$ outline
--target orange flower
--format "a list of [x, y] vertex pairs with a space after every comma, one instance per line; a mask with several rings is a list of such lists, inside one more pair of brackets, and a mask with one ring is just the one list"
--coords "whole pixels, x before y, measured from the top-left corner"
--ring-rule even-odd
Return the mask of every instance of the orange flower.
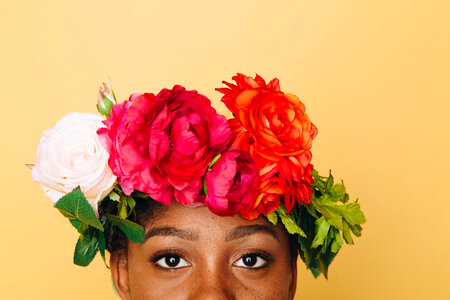
[[222, 100], [232, 112], [236, 118], [252, 138], [255, 142], [250, 147], [250, 152], [255, 152], [260, 156], [266, 159], [274, 162], [279, 161], [282, 157], [299, 155], [311, 148], [312, 142], [317, 133], [317, 128], [311, 123], [309, 118], [305, 112], [305, 106], [294, 94], [286, 94], [280, 91], [278, 79], [274, 79], [267, 84], [258, 74], [254, 79], [242, 74], [238, 74], [232, 78], [236, 81], [237, 85], [224, 82], [229, 88], [216, 89], [220, 92], [224, 93]]
[[271, 80], [268, 84], [258, 75], [254, 78], [238, 74], [232, 78], [236, 83], [236, 85], [223, 81], [227, 88], [219, 88], [218, 91], [224, 94], [222, 100], [231, 111], [235, 118], [228, 121], [232, 132], [232, 148], [250, 152], [260, 172], [260, 182], [257, 200], [241, 213], [245, 218], [255, 218], [261, 213], [265, 214], [276, 209], [272, 207], [282, 199], [289, 214], [295, 203], [309, 203], [312, 192], [310, 185], [313, 181], [312, 177], [311, 152], [312, 141], [317, 134], [317, 129], [311, 122], [305, 111], [305, 106], [294, 94], [286, 94], [281, 91], [278, 79]]

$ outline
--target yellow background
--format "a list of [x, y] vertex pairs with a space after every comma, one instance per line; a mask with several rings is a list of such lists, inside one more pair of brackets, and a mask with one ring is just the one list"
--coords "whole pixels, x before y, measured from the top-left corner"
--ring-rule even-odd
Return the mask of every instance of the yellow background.
[[33, 182], [24, 163], [33, 163], [41, 132], [52, 126], [65, 114], [73, 111], [96, 112], [97, 87], [110, 76], [117, 95], [123, 101], [133, 92], [155, 92], [178, 83], [207, 95], [219, 110], [225, 112], [218, 93], [213, 90], [238, 71], [252, 76], [257, 72], [268, 80], [279, 77], [283, 91], [297, 94], [307, 106], [307, 112], [320, 131], [313, 146], [313, 163], [324, 174], [332, 167], [336, 178], [343, 178], [353, 199], [358, 197], [368, 220], [356, 245], [344, 247], [332, 265], [328, 281], [322, 278], [315, 280], [300, 263], [297, 299], [450, 299], [450, 198], [449, 194], [450, 140], [450, 1], [191, 1], [8, 1], [0, 4], [0, 128], [1, 134], [0, 157], [0, 214], [1, 246], [0, 299], [114, 299], [108, 272], [98, 256], [88, 269], [72, 265], [72, 256], [77, 236], [69, 223], [55, 210], [38, 185]]

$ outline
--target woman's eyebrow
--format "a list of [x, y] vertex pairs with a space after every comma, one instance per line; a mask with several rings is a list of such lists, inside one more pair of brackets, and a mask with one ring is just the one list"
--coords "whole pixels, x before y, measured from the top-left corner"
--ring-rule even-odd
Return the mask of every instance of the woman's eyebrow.
[[198, 235], [191, 231], [180, 229], [173, 227], [154, 227], [156, 228], [152, 228], [146, 233], [145, 237], [145, 241], [146, 240], [154, 236], [173, 236], [192, 241], [194, 241], [198, 240]]
[[254, 234], [261, 233], [267, 234], [279, 241], [279, 238], [277, 234], [273, 228], [265, 225], [250, 225], [248, 226], [239, 226], [227, 233], [225, 240], [227, 242], [238, 239], [246, 237]]

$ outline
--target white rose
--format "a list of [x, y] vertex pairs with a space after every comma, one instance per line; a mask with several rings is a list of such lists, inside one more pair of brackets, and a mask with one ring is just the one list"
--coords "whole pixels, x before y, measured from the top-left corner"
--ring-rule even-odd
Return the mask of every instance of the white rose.
[[55, 203], [63, 196], [79, 186], [96, 213], [98, 214], [98, 202], [107, 196], [113, 188], [116, 179], [108, 165], [109, 154], [100, 143], [96, 132], [98, 128], [103, 127], [101, 116], [88, 113], [69, 113], [57, 122], [55, 126], [45, 131], [38, 146], [36, 163], [32, 169], [32, 178], [41, 185], [49, 198]]

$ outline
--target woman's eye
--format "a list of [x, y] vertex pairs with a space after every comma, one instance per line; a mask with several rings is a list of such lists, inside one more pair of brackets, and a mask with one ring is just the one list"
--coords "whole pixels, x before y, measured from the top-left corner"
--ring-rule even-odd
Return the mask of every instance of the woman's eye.
[[262, 258], [260, 254], [252, 253], [243, 256], [237, 261], [232, 265], [239, 267], [256, 269], [264, 267], [269, 263], [266, 259]]
[[173, 254], [171, 255], [166, 255], [155, 261], [156, 264], [163, 268], [168, 269], [176, 269], [186, 267], [191, 265], [185, 260], [178, 255]]

